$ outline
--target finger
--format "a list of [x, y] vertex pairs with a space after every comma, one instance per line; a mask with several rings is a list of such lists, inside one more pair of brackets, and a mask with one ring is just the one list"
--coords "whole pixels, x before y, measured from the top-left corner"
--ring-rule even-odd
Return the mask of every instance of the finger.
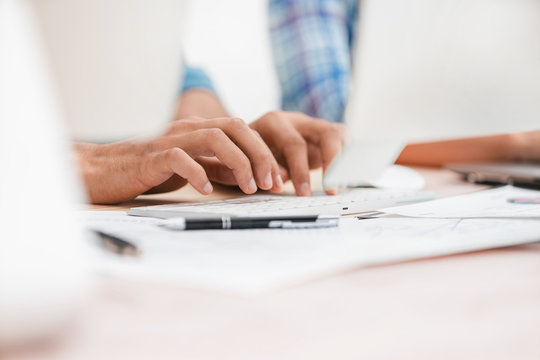
[[[211, 180], [220, 184], [233, 186], [234, 185], [238, 185], [234, 175], [231, 170], [222, 163], [217, 158], [213, 157], [199, 157], [195, 159], [195, 160], [202, 165], [206, 172], [206, 173]], [[288, 174], [286, 169], [278, 165], [278, 172], [277, 179], [274, 183], [274, 186], [269, 190], [275, 193], [281, 193], [284, 187], [283, 182], [288, 180]]]
[[220, 160], [215, 157], [197, 157], [195, 160], [204, 168], [209, 179], [213, 181], [224, 185], [237, 186], [238, 184], [231, 169], [224, 165]]
[[284, 139], [284, 144], [282, 148], [282, 152], [285, 158], [290, 176], [296, 191], [296, 194], [300, 196], [310, 196], [311, 194], [307, 145], [304, 139], [297, 133], [291, 133], [288, 139]]
[[280, 175], [284, 182], [285, 182], [291, 179], [290, 178], [289, 174], [286, 168], [280, 165], [279, 164], [279, 169]]
[[258, 134], [249, 128], [247, 124], [242, 120], [237, 118], [220, 118], [205, 120], [194, 125], [207, 128], [219, 128], [246, 154], [251, 164], [255, 180], [259, 188], [267, 190], [274, 187], [274, 182], [279, 180], [277, 179], [278, 171], [278, 165], [272, 153], [266, 144]]
[[196, 190], [205, 195], [211, 193], [213, 189], [204, 170], [200, 164], [199, 164], [185, 152], [179, 148], [175, 147], [164, 151], [156, 153], [150, 164], [149, 174], [156, 174], [157, 176], [161, 176], [165, 175], [167, 177], [174, 173], [187, 180]]
[[[340, 124], [332, 124], [320, 119], [315, 119], [303, 114], [296, 114], [295, 118], [296, 128], [308, 142], [310, 167], [315, 168], [322, 166], [324, 173], [341, 150], [345, 142], [345, 127]], [[328, 195], [336, 195], [339, 191], [336, 189], [324, 189]], [[315, 148], [319, 148], [317, 152]]]
[[183, 178], [176, 174], [173, 174], [172, 176], [162, 183], [148, 190], [143, 194], [153, 194], [170, 192], [182, 187], [187, 184], [187, 180]]
[[[271, 170], [273, 182], [272, 186], [270, 190], [275, 193], [281, 193], [284, 188], [284, 181], [282, 175], [281, 176], [282, 171], [282, 167], [280, 167], [272, 151], [267, 147], [271, 155], [272, 159], [272, 172]], [[265, 146], [267, 146], [259, 132], [253, 129], [250, 129], [259, 139]]]
[[176, 137], [169, 137], [166, 141], [176, 144], [187, 152], [191, 157], [206, 156], [208, 157], [215, 156], [226, 166], [232, 171], [239, 187], [246, 193], [249, 194], [256, 192], [257, 188], [249, 159], [243, 152], [221, 129], [215, 128], [204, 128]]
[[[331, 164], [340, 152], [344, 144], [345, 137], [342, 125], [317, 123], [320, 125], [315, 127], [318, 132], [318, 139], [319, 137], [318, 145], [320, 149], [320, 153], [322, 162], [323, 174], [327, 171]], [[336, 188], [325, 189], [325, 193], [329, 195], [337, 195], [338, 191]]]
[[322, 161], [322, 157], [320, 147], [314, 144], [310, 143], [308, 143], [308, 149], [309, 165], [310, 169], [316, 169], [321, 168], [323, 163]]
[[271, 112], [250, 125], [255, 129], [261, 131], [261, 135], [267, 144], [272, 147], [276, 158], [284, 159], [279, 163], [286, 164], [290, 176], [298, 196], [308, 196], [311, 194], [310, 185], [308, 155], [306, 141], [285, 116], [283, 112], [277, 112]]
[[[333, 161], [342, 149], [342, 143], [340, 137], [331, 136], [326, 137], [322, 137], [320, 144], [322, 161], [323, 169], [323, 174], [325, 173]], [[338, 191], [336, 188], [327, 188], [324, 192], [328, 195], [337, 195]]]
[[339, 124], [333, 124], [320, 119], [314, 119], [301, 114], [296, 126], [300, 134], [311, 144], [319, 146], [323, 170], [325, 172], [333, 160], [340, 151], [343, 146], [345, 137], [344, 132], [344, 127]]
[[[309, 163], [310, 169], [315, 169], [323, 167], [322, 157], [320, 147], [310, 143], [308, 145]], [[324, 190], [327, 195], [337, 195], [338, 191], [337, 189], [331, 188], [330, 189], [326, 189]]]
[[289, 176], [288, 172], [286, 168], [280, 165], [278, 165], [278, 172], [279, 172], [274, 183], [275, 183], [275, 185], [270, 191], [274, 193], [282, 193], [284, 189], [284, 183], [289, 180]]
[[339, 191], [337, 190], [339, 189], [333, 188], [329, 188], [331, 189], [326, 189], [324, 190], [327, 195], [332, 195], [330, 196], [337, 195]]
[[319, 143], [322, 161], [323, 171], [324, 172], [326, 171], [336, 156], [338, 155], [342, 148], [342, 138], [340, 132], [334, 128], [330, 128], [320, 134], [320, 139]]

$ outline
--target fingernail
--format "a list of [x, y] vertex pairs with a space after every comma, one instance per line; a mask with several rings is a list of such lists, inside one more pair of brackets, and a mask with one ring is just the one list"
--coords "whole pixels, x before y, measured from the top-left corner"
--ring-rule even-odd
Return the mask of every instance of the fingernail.
[[282, 188], [284, 186], [282, 177], [280, 176], [282, 175], [277, 175], [276, 180], [276, 185], [278, 188]]
[[339, 190], [332, 188], [334, 189], [326, 189], [325, 192], [329, 195], [337, 195], [338, 191]]
[[208, 194], [212, 192], [213, 188], [210, 182], [208, 182], [204, 185], [203, 190], [203, 192], [206, 194]]
[[268, 173], [266, 177], [263, 182], [263, 187], [264, 185], [265, 189], [268, 189], [272, 187], [272, 177], [271, 173]]
[[256, 192], [257, 188], [257, 186], [254, 179], [252, 178], [249, 183], [247, 187], [248, 192], [252, 193]]
[[310, 189], [310, 185], [307, 183], [302, 183], [299, 188], [299, 195], [303, 196], [307, 196], [311, 195]]

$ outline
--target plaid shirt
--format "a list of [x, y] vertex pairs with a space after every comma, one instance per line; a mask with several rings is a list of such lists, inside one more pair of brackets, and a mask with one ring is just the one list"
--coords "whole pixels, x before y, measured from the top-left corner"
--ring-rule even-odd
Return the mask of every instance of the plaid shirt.
[[182, 86], [179, 93], [182, 93], [188, 90], [197, 88], [200, 89], [204, 89], [214, 93], [216, 92], [213, 84], [210, 78], [207, 74], [203, 69], [187, 65], [184, 64], [184, 70]]
[[358, 0], [269, 0], [269, 21], [274, 60], [282, 92], [282, 109], [292, 111], [300, 111], [312, 116], [335, 122], [342, 122], [348, 96], [351, 67], [351, 50], [358, 10]]

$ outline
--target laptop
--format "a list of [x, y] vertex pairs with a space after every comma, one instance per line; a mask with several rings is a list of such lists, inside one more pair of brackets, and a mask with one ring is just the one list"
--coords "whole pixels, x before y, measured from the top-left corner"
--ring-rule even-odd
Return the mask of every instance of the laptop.
[[361, 2], [360, 14], [353, 68], [352, 91], [346, 112], [346, 120], [349, 136], [347, 145], [324, 175], [323, 183], [326, 188], [342, 187], [339, 196], [316, 195], [310, 198], [273, 195], [255, 195], [217, 202], [184, 203], [133, 208], [127, 212], [132, 215], [163, 217], [186, 216], [193, 214], [263, 215], [274, 214], [346, 214], [375, 210], [392, 203], [396, 205], [433, 198], [432, 194], [420, 191], [422, 181], [415, 181], [411, 170], [404, 171], [392, 165], [406, 142], [433, 141], [466, 136], [475, 136], [536, 129], [540, 112], [540, 64], [537, 60], [540, 56], [540, 3], [517, 1], [491, 2], [472, 0], [467, 2], [420, 0], [410, 1], [388, 0], [367, 0]]
[[464, 1], [442, 0], [363, 0], [359, 12], [358, 41], [354, 50], [353, 81], [351, 99], [348, 104], [346, 117], [349, 133], [360, 139], [378, 139], [393, 138], [407, 143], [442, 140], [538, 129], [540, 110], [540, 40], [540, 1], [494, 1], [474, 0]]
[[497, 185], [513, 185], [523, 187], [538, 189], [540, 188], [540, 164], [526, 163], [456, 163], [452, 164], [447, 164], [445, 167], [462, 175], [464, 179], [470, 182], [482, 184]]

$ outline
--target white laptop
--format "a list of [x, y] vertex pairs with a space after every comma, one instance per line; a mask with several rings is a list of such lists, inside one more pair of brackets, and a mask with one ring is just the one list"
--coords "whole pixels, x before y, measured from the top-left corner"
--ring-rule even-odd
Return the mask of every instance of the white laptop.
[[397, 138], [407, 142], [414, 142], [539, 129], [540, 97], [540, 2], [525, 0], [506, 0], [496, 1], [474, 0], [463, 1], [447, 0], [362, 0], [361, 5], [353, 75], [352, 99], [347, 110], [348, 127], [354, 136], [361, 139]]
[[[540, 62], [540, 40], [540, 3], [535, 1], [512, 1], [489, 2], [478, 0], [459, 2], [448, 0], [365, 0], [361, 5], [353, 73], [353, 89], [346, 114], [349, 139], [348, 145], [324, 175], [323, 183], [326, 188], [343, 187], [339, 196], [320, 195], [309, 198], [298, 198], [293, 196], [255, 195], [223, 201], [174, 204], [132, 208], [128, 213], [132, 215], [166, 217], [208, 213], [241, 215], [330, 213], [345, 214], [374, 210], [391, 203], [395, 204], [430, 199], [431, 194], [418, 191], [424, 183], [410, 169], [390, 168], [405, 143], [537, 129], [540, 112]], [[377, 188], [353, 188], [367, 185], [381, 185]]]

